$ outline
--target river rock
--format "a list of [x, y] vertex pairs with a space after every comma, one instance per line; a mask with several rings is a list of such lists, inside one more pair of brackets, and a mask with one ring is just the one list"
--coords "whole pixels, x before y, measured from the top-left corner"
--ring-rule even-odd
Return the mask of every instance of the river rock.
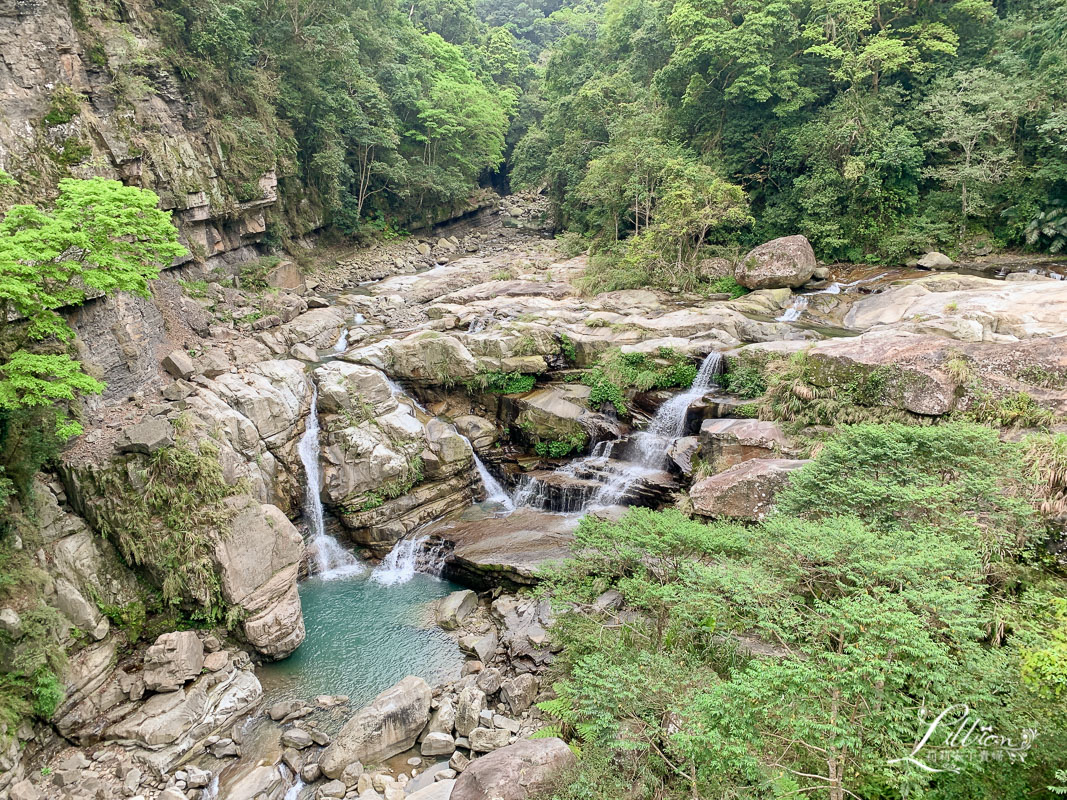
[[560, 771], [575, 766], [576, 758], [568, 746], [559, 738], [523, 740], [499, 749], [473, 761], [457, 780], [451, 795], [451, 800], [526, 800], [550, 788], [552, 781]]
[[770, 289], [801, 286], [811, 279], [817, 264], [814, 252], [809, 241], [802, 234], [774, 239], [748, 252], [737, 269], [735, 277], [740, 284], [750, 289]]
[[331, 780], [322, 785], [317, 791], [317, 795], [326, 798], [344, 798], [347, 792], [347, 787], [341, 780]]
[[298, 530], [276, 506], [259, 502], [248, 496], [237, 496], [226, 500], [232, 514], [228, 532], [216, 542], [215, 557], [220, 575], [223, 597], [229, 602], [244, 609], [247, 615], [241, 623], [246, 638], [261, 654], [270, 658], [284, 658], [304, 640], [305, 631], [297, 585], [297, 575], [304, 552], [303, 539]]
[[735, 465], [718, 474], [700, 480], [689, 490], [694, 512], [702, 516], [754, 520], [760, 520], [773, 509], [775, 495], [789, 484], [789, 475], [809, 462], [805, 460], [775, 459], [752, 459]]
[[503, 678], [501, 670], [497, 668], [487, 668], [478, 675], [477, 682], [477, 687], [488, 696], [493, 694], [499, 690], [501, 686]]
[[486, 698], [485, 693], [473, 686], [468, 686], [461, 691], [458, 698], [455, 722], [455, 729], [461, 736], [466, 736], [479, 725], [479, 714], [486, 708]]
[[448, 770], [444, 770], [435, 777], [436, 782], [428, 786], [426, 786], [407, 795], [406, 800], [449, 800], [455, 784], [455, 780], [451, 779], [454, 775], [446, 777], [440, 777], [447, 774]]
[[944, 254], [936, 251], [932, 251], [926, 253], [918, 259], [917, 264], [922, 267], [930, 269], [945, 269], [950, 268], [953, 264], [953, 260]]
[[483, 417], [472, 415], [462, 415], [454, 418], [454, 423], [459, 433], [467, 438], [475, 449], [480, 451], [491, 447], [497, 439], [497, 430], [494, 423]]
[[504, 681], [501, 687], [501, 695], [508, 703], [513, 713], [520, 714], [532, 705], [538, 691], [538, 680], [532, 674], [524, 673]]
[[301, 750], [311, 746], [314, 742], [312, 738], [308, 732], [299, 728], [291, 728], [283, 732], [281, 739], [281, 744], [285, 747], [290, 747]]
[[41, 796], [35, 787], [28, 779], [24, 779], [13, 785], [9, 791], [10, 800], [38, 800]]
[[463, 621], [477, 606], [478, 601], [477, 594], [470, 590], [460, 590], [450, 594], [438, 602], [437, 613], [437, 622], [439, 626], [447, 630], [453, 630], [459, 627]]
[[422, 755], [427, 757], [449, 755], [455, 751], [456, 747], [453, 737], [449, 734], [436, 732], [431, 732], [422, 741], [420, 751]]
[[379, 694], [370, 704], [358, 712], [344, 725], [331, 744], [323, 753], [319, 763], [324, 773], [331, 778], [339, 777], [347, 765], [357, 760], [363, 763], [376, 763], [411, 748], [428, 720], [430, 713], [431, 689], [421, 677], [408, 676], [392, 687]]
[[431, 716], [426, 732], [427, 735], [431, 733], [441, 733], [451, 735], [454, 728], [456, 716], [456, 708], [451, 697], [446, 696], [441, 699], [439, 704]]
[[494, 729], [482, 727], [478, 727], [471, 731], [469, 738], [471, 749], [477, 752], [488, 752], [507, 746], [511, 738], [511, 733], [503, 729]]
[[202, 643], [193, 630], [161, 634], [147, 650], [144, 657], [144, 678], [146, 686], [149, 690], [159, 692], [172, 692], [199, 675], [204, 663], [204, 653]]
[[372, 418], [393, 412], [397, 407], [397, 402], [383, 373], [376, 369], [364, 365], [335, 360], [315, 370], [314, 375], [318, 390], [318, 406], [321, 413], [341, 413], [357, 419], [362, 419], [369, 414]]
[[362, 762], [356, 761], [347, 765], [341, 774], [340, 779], [347, 787], [351, 787], [357, 785], [361, 776], [363, 775], [365, 771]]
[[777, 423], [750, 419], [708, 419], [702, 423], [700, 431], [701, 455], [715, 473], [750, 459], [776, 457], [789, 450], [791, 444]]

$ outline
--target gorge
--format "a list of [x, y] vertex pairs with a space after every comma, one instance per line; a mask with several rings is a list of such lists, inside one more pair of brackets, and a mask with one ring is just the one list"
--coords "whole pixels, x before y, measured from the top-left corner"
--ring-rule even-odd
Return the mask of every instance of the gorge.
[[[1067, 117], [1067, 7], [1052, 0], [953, 3], [597, 0], [590, 2], [300, 0], [0, 1], [0, 797], [15, 800], [684, 800], [1051, 798], [1067, 790]], [[963, 708], [956, 726], [982, 719], [982, 743], [926, 733], [936, 715]]]

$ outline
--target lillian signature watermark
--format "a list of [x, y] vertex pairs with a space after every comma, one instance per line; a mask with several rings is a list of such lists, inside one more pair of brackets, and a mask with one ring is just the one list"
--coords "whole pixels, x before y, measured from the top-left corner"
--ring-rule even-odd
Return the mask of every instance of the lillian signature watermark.
[[911, 764], [929, 773], [947, 772], [960, 773], [960, 765], [977, 760], [1023, 762], [1037, 735], [1036, 729], [1024, 728], [1015, 739], [997, 732], [993, 726], [974, 713], [967, 704], [953, 704], [928, 722], [929, 711], [923, 707], [919, 712], [920, 721], [927, 722], [928, 727], [909, 755], [888, 760], [889, 764]]

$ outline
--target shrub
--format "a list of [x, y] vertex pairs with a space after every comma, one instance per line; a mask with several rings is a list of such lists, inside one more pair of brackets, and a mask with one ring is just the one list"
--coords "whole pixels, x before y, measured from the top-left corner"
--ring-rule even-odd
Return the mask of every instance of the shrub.
[[531, 392], [536, 382], [536, 376], [523, 374], [518, 372], [484, 372], [467, 382], [468, 390], [472, 392], [479, 391], [486, 391], [499, 394], [517, 394]]

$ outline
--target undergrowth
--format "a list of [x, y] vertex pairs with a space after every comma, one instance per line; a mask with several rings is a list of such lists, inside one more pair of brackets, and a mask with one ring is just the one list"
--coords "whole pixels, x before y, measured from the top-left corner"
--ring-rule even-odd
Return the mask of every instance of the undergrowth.
[[612, 350], [601, 356], [596, 365], [583, 375], [582, 382], [591, 389], [589, 402], [592, 407], [598, 408], [605, 404], [611, 404], [620, 415], [628, 412], [625, 390], [649, 391], [655, 389], [686, 388], [691, 385], [697, 374], [697, 368], [688, 357], [673, 348], [660, 347], [654, 356], [646, 353], [624, 353], [619, 350]]

